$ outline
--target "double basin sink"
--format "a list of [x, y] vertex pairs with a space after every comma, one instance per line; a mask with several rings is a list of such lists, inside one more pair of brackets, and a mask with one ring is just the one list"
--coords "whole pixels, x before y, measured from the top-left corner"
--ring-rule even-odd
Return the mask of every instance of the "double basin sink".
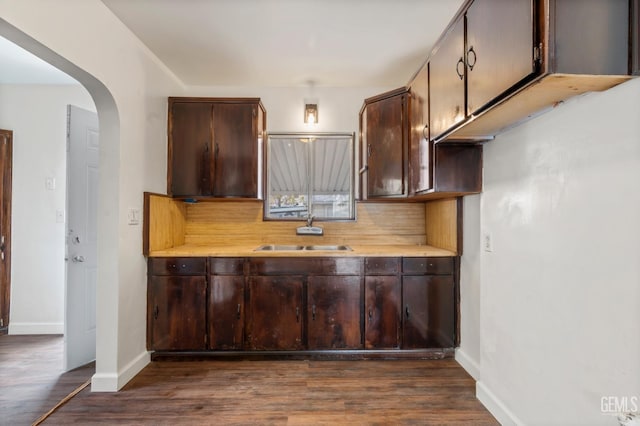
[[352, 251], [351, 247], [344, 245], [308, 245], [304, 246], [300, 245], [282, 245], [268, 244], [266, 245], [262, 245], [255, 249], [255, 251]]

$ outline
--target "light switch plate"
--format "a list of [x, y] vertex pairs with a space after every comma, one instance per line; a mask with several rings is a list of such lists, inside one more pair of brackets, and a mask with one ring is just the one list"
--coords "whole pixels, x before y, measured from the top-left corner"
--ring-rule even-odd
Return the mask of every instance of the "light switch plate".
[[139, 225], [140, 223], [140, 209], [136, 208], [129, 208], [128, 211], [128, 224], [131, 225]]
[[485, 252], [493, 252], [493, 241], [492, 234], [488, 232], [484, 232], [486, 233], [483, 233], [482, 240], [483, 248]]

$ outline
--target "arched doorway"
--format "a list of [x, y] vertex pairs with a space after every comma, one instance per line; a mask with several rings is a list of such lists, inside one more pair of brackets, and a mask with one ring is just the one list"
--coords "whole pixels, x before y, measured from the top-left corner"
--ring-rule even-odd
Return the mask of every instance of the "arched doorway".
[[[71, 76], [81, 84], [89, 93], [95, 104], [101, 127], [99, 142], [103, 152], [103, 146], [109, 147], [111, 151], [119, 145], [119, 118], [114, 98], [106, 87], [99, 80], [5, 21], [0, 18], [0, 35]], [[109, 265], [117, 264], [117, 245], [112, 242], [118, 240], [117, 219], [101, 213], [105, 211], [104, 206], [118, 200], [118, 187], [108, 180], [108, 176], [117, 176], [118, 159], [108, 155], [109, 161], [99, 160], [102, 171], [100, 176], [97, 223], [98, 233], [98, 270], [102, 264], [102, 271], [109, 271]], [[117, 364], [117, 307], [104, 303], [97, 307], [96, 330], [96, 365], [98, 370], [101, 363], [107, 364], [112, 371]], [[105, 288], [110, 281], [99, 272], [97, 280], [97, 294], [104, 293], [113, 294], [113, 289]], [[109, 350], [100, 350], [100, 348], [109, 348]], [[101, 239], [105, 234], [107, 238]]]

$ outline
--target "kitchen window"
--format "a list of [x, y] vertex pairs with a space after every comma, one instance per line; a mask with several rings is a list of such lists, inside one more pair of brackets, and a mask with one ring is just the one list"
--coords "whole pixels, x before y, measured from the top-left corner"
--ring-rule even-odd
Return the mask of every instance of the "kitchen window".
[[319, 220], [355, 220], [354, 195], [353, 187], [354, 179], [354, 145], [355, 135], [351, 133], [272, 133], [267, 135], [266, 160], [266, 180], [265, 219], [297, 220], [306, 219], [310, 215]]

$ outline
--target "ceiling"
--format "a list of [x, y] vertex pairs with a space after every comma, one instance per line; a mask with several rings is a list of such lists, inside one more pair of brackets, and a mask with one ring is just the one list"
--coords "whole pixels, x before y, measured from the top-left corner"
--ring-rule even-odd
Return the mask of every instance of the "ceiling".
[[[392, 87], [404, 85], [426, 58], [435, 42], [464, 0], [152, 0], [101, 0], [185, 85], [290, 87], [305, 86], [338, 87]], [[0, 84], [78, 84], [75, 80], [0, 36]]]
[[101, 0], [185, 85], [291, 87], [302, 86], [349, 87], [400, 86], [406, 84], [428, 55], [434, 44], [464, 0], [163, 0]]

